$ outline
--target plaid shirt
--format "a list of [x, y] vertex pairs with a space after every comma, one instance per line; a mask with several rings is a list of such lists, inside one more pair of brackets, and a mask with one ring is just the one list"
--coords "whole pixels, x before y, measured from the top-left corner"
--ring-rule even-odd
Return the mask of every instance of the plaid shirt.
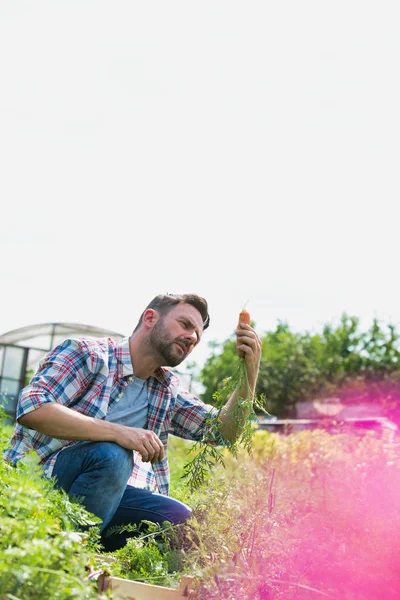
[[[118, 342], [110, 338], [78, 338], [68, 339], [51, 351], [41, 362], [37, 371], [30, 384], [21, 391], [17, 408], [17, 419], [49, 402], [57, 402], [85, 415], [102, 419], [122, 395], [133, 373], [128, 337]], [[210, 405], [206, 405], [197, 397], [182, 390], [177, 377], [169, 370], [160, 367], [148, 380], [148, 428], [156, 433], [164, 445], [165, 458], [152, 464], [143, 462], [139, 453], [134, 451], [134, 467], [128, 484], [138, 487], [145, 487], [167, 495], [169, 490], [169, 470], [167, 450], [168, 433], [198, 442], [204, 434], [203, 426], [207, 415], [216, 410]], [[15, 464], [32, 449], [37, 453], [46, 475], [50, 478], [59, 452], [66, 447], [73, 445], [77, 441], [59, 440], [17, 424], [10, 442], [10, 446], [4, 453], [5, 460]]]

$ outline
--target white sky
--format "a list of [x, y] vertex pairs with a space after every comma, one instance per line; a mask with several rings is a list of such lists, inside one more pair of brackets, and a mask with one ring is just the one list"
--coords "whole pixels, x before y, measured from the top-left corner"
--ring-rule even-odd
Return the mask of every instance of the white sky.
[[44, 1], [0, 0], [0, 196], [2, 205], [0, 235], [0, 333], [29, 324], [53, 321], [83, 322], [129, 334], [147, 302], [159, 292], [196, 292], [208, 298], [212, 325], [191, 358], [201, 363], [209, 355], [208, 340], [224, 340], [235, 328], [238, 313], [245, 301], [261, 332], [275, 327], [278, 319], [287, 320], [294, 330], [320, 330], [322, 324], [336, 320], [344, 310], [359, 317], [366, 328], [374, 317], [399, 324], [399, 168], [400, 154], [399, 3], [344, 0], [262, 1], [112, 1], [92, 0]]

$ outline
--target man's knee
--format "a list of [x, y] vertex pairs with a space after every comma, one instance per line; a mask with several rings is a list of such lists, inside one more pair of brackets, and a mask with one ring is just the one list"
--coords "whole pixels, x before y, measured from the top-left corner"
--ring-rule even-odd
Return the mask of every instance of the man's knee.
[[192, 514], [192, 510], [186, 505], [180, 502], [175, 501], [172, 512], [171, 517], [171, 522], [174, 524], [181, 524], [185, 522], [190, 518]]
[[133, 454], [132, 450], [128, 450], [112, 442], [96, 442], [95, 455], [96, 468], [107, 471], [107, 476], [113, 479], [115, 478], [128, 480], [133, 468]]

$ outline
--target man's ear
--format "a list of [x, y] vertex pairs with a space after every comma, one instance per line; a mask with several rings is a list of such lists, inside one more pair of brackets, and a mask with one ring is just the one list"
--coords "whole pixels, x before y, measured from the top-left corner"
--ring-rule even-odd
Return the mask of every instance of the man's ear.
[[160, 317], [159, 313], [155, 310], [150, 308], [150, 309], [145, 310], [145, 311], [142, 318], [142, 323], [149, 329], [151, 329], [156, 323], [159, 319]]

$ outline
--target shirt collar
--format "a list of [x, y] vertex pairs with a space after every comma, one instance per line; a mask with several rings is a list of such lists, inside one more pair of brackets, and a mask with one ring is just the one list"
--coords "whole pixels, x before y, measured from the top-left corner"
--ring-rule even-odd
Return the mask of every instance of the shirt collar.
[[173, 373], [168, 370], [168, 369], [161, 367], [157, 369], [156, 370], [153, 375], [160, 383], [166, 387], [170, 385], [172, 377], [173, 377]]
[[133, 369], [130, 355], [129, 344], [129, 338], [125, 337], [117, 342], [116, 348], [117, 368], [117, 373], [119, 378], [121, 378], [133, 375]]
[[[133, 375], [133, 368], [131, 360], [129, 345], [129, 337], [125, 337], [117, 342], [116, 348], [117, 370], [118, 378], [128, 377]], [[171, 381], [173, 374], [167, 369], [160, 367], [154, 371], [153, 376], [164, 386], [168, 387]]]

